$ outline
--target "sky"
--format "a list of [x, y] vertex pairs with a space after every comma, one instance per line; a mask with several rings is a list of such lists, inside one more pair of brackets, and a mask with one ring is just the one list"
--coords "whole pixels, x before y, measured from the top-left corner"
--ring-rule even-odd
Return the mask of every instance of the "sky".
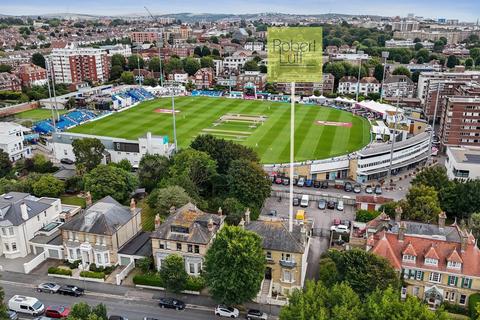
[[137, 1], [127, 0], [6, 0], [0, 0], [0, 14], [25, 15], [30, 15], [54, 13], [76, 13], [104, 15], [146, 14], [143, 7], [147, 6], [153, 14], [163, 14], [183, 12], [200, 13], [246, 13], [275, 12], [305, 14], [339, 13], [350, 14], [369, 14], [387, 16], [405, 16], [409, 13], [429, 18], [438, 18], [459, 19], [463, 21], [476, 22], [480, 15], [480, 0], [474, 0], [336, 0], [229, 0], [172, 0], [168, 1], [156, 0], [141, 0]]

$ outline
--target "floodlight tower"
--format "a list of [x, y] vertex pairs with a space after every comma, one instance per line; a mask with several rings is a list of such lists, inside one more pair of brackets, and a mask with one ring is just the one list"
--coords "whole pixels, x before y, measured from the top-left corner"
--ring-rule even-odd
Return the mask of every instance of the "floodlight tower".
[[[163, 77], [162, 66], [161, 53], [161, 49], [163, 45], [160, 44], [160, 39], [163, 43], [163, 36], [162, 34], [162, 39], [159, 38], [157, 42], [158, 50], [159, 63], [160, 79], [160, 86], [164, 87], [163, 86]], [[158, 22], [157, 21], [149, 10], [145, 5], [144, 7], [145, 9], [148, 13], [154, 22]]]

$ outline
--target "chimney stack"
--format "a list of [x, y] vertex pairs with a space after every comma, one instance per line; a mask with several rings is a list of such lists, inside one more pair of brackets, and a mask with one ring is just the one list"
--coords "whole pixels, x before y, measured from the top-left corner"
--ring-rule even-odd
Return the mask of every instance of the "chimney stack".
[[169, 212], [169, 214], [174, 214], [176, 210], [175, 206], [171, 206], [173, 207], [170, 207]]
[[467, 249], [468, 241], [468, 235], [466, 231], [464, 230], [459, 230], [460, 235], [461, 239], [461, 251], [463, 252]]
[[134, 214], [136, 210], [136, 204], [134, 198], [131, 198], [130, 205], [130, 210], [132, 214]]
[[445, 228], [445, 222], [447, 217], [444, 211], [443, 211], [439, 214], [438, 223], [439, 229], [442, 230]]
[[21, 215], [22, 219], [26, 221], [29, 219], [28, 213], [28, 209], [26, 204], [24, 203], [26, 202], [22, 202], [20, 205]]
[[214, 224], [212, 219], [211, 217], [208, 221], [207, 228], [208, 226], [208, 231], [211, 232], [213, 232], [214, 226]]
[[398, 205], [395, 209], [395, 222], [399, 224], [401, 221], [401, 219], [403, 211], [401, 207], [399, 206]]
[[401, 222], [400, 225], [398, 232], [398, 240], [402, 242], [404, 241], [405, 233], [407, 228], [405, 222]]
[[301, 239], [303, 244], [305, 245], [307, 242], [307, 231], [305, 227], [305, 224], [302, 223], [300, 232], [301, 234]]
[[90, 191], [87, 191], [86, 196], [85, 194], [86, 208], [88, 208], [92, 206], [92, 197]]
[[238, 225], [240, 227], [243, 229], [245, 228], [245, 220], [242, 218], [244, 217], [242, 217]]
[[154, 223], [155, 227], [155, 230], [158, 229], [159, 225], [160, 227], [161, 221], [159, 214], [158, 213], [155, 217]]
[[245, 225], [251, 224], [250, 223], [250, 210], [248, 207], [245, 212]]
[[221, 207], [219, 207], [218, 212], [218, 213], [221, 217], [223, 215], [223, 211]]

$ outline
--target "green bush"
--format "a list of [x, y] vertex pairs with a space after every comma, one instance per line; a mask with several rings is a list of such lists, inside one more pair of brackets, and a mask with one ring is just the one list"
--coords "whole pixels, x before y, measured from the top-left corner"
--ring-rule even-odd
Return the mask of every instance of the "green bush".
[[194, 291], [200, 291], [206, 287], [205, 279], [201, 276], [196, 277], [194, 276], [189, 276], [189, 277], [186, 284], [185, 290]]
[[81, 260], [76, 260], [72, 262], [69, 262], [67, 259], [64, 263], [64, 265], [68, 266], [71, 269], [77, 269], [81, 262]]
[[468, 299], [468, 309], [471, 319], [476, 319], [478, 316], [476, 310], [475, 310], [478, 303], [480, 303], [480, 293], [477, 293], [470, 295]]
[[135, 275], [133, 279], [134, 284], [143, 285], [153, 286], [160, 287], [164, 287], [163, 282], [161, 278], [158, 274], [154, 273], [150, 273], [146, 274], [143, 274]]
[[56, 274], [61, 275], [72, 276], [72, 270], [68, 269], [61, 268], [55, 267], [50, 267], [48, 270], [48, 274]]
[[443, 305], [445, 310], [450, 313], [464, 315], [468, 316], [469, 315], [469, 311], [464, 306], [456, 305], [458, 304], [453, 304], [446, 302], [444, 302]]
[[100, 279], [104, 279], [105, 277], [105, 273], [103, 272], [85, 271], [81, 271], [80, 274], [81, 277], [90, 278]]
[[358, 210], [356, 214], [356, 216], [355, 221], [360, 222], [368, 222], [372, 220], [378, 216], [381, 213], [377, 211], [359, 210]]
[[102, 267], [104, 266], [97, 267], [95, 263], [91, 263], [93, 264], [90, 264], [89, 269], [90, 271], [95, 272], [101, 273], [102, 272], [106, 274], [107, 275], [111, 274], [116, 268], [116, 266]]

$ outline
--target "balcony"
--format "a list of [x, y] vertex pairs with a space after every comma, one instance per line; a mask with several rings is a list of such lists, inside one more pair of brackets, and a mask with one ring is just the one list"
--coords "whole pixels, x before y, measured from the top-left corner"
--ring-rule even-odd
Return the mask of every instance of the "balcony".
[[293, 268], [297, 266], [297, 263], [295, 261], [291, 260], [280, 260], [279, 262], [282, 267], [289, 268]]

